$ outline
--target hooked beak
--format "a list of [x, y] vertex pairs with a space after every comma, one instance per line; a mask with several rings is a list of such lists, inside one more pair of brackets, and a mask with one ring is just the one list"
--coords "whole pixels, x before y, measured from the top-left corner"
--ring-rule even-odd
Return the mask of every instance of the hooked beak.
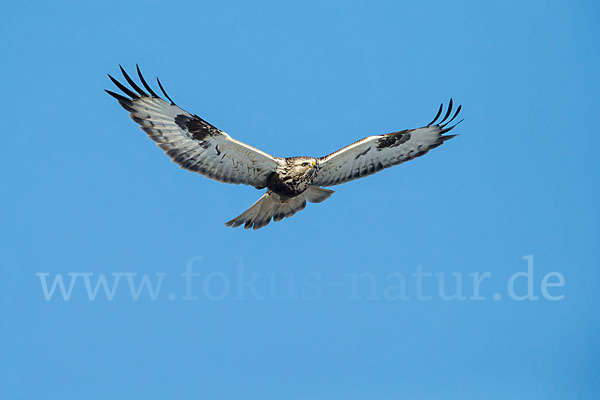
[[316, 163], [317, 162], [313, 161], [310, 167], [310, 168], [314, 168], [316, 164]]

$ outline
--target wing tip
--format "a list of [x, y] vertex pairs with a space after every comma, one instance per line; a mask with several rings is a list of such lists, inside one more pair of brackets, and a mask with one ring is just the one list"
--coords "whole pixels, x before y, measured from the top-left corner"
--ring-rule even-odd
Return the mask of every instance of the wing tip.
[[[458, 125], [464, 121], [464, 119], [462, 119], [460, 120], [454, 124], [448, 127], [446, 127], [451, 121], [439, 127], [443, 128], [442, 129], [440, 134], [444, 134], [451, 131], [452, 130]], [[454, 136], [456, 136], [455, 134]]]
[[128, 98], [112, 91], [105, 89], [104, 90], [105, 92], [119, 101], [125, 101], [123, 100], [131, 101]]
[[[145, 91], [129, 76], [120, 63], [119, 68], [123, 76], [127, 82], [134, 89], [132, 90], [119, 81], [111, 75], [107, 74], [110, 80], [125, 94], [131, 98], [129, 99], [112, 91], [106, 90], [110, 95], [120, 100], [126, 99], [127, 100], [134, 100], [143, 97], [151, 97], [160, 99], [161, 97], [152, 89], [143, 76], [138, 64], [136, 62], [136, 71], [142, 85], [147, 91]], [[171, 103], [171, 105], [176, 105], [174, 101], [167, 94], [159, 79], [157, 78], [158, 85], [165, 96]]]
[[149, 94], [142, 90], [133, 80], [126, 72], [124, 68], [119, 64], [119, 67], [123, 76], [126, 80], [137, 93], [142, 97], [149, 97]]
[[165, 96], [171, 103], [171, 105], [175, 105], [174, 101], [169, 97], [162, 85], [158, 77], [156, 78], [159, 86], [162, 92]]
[[136, 68], [138, 76], [142, 84], [150, 94], [151, 96], [156, 98], [160, 98], [160, 96], [158, 96], [148, 84], [142, 74], [140, 68], [138, 64], [136, 62]]
[[426, 125], [428, 127], [434, 124], [437, 120], [441, 114], [442, 113], [444, 104], [442, 102], [437, 113], [431, 122]]
[[[443, 128], [444, 128], [449, 124], [456, 119], [462, 109], [462, 105], [459, 105], [452, 115], [454, 104], [453, 98], [450, 98], [447, 110], [442, 119], [438, 121], [443, 111], [444, 106], [443, 102], [440, 106], [437, 113], [432, 121], [425, 126], [429, 127], [433, 125], [438, 125]], [[458, 123], [454, 125], [455, 127]]]

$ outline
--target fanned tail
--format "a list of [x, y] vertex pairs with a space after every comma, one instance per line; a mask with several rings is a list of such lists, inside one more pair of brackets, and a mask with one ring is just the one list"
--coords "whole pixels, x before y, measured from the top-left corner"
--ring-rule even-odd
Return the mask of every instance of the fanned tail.
[[245, 229], [253, 228], [255, 230], [265, 226], [270, 223], [271, 219], [275, 221], [279, 221], [284, 218], [290, 217], [299, 211], [305, 208], [307, 201], [314, 203], [320, 203], [329, 197], [334, 191], [317, 187], [311, 187], [300, 195], [283, 202], [272, 196], [269, 191], [263, 195], [260, 199], [249, 208], [237, 217], [227, 222], [226, 226], [237, 227], [243, 225]]

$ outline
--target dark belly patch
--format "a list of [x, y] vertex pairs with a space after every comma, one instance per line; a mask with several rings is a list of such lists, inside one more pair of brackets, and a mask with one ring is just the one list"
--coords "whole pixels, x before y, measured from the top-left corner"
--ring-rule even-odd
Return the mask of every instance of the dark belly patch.
[[293, 179], [285, 181], [286, 182], [282, 181], [277, 173], [272, 172], [267, 179], [267, 188], [284, 198], [289, 198], [294, 197], [302, 193], [304, 190], [299, 190], [295, 188], [295, 183]]

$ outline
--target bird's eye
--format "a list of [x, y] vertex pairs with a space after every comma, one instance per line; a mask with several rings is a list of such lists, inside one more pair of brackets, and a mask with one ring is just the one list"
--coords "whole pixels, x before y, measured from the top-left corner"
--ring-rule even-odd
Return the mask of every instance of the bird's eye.
[[307, 162], [305, 162], [301, 164], [303, 165], [301, 166], [305, 167], [309, 165]]

